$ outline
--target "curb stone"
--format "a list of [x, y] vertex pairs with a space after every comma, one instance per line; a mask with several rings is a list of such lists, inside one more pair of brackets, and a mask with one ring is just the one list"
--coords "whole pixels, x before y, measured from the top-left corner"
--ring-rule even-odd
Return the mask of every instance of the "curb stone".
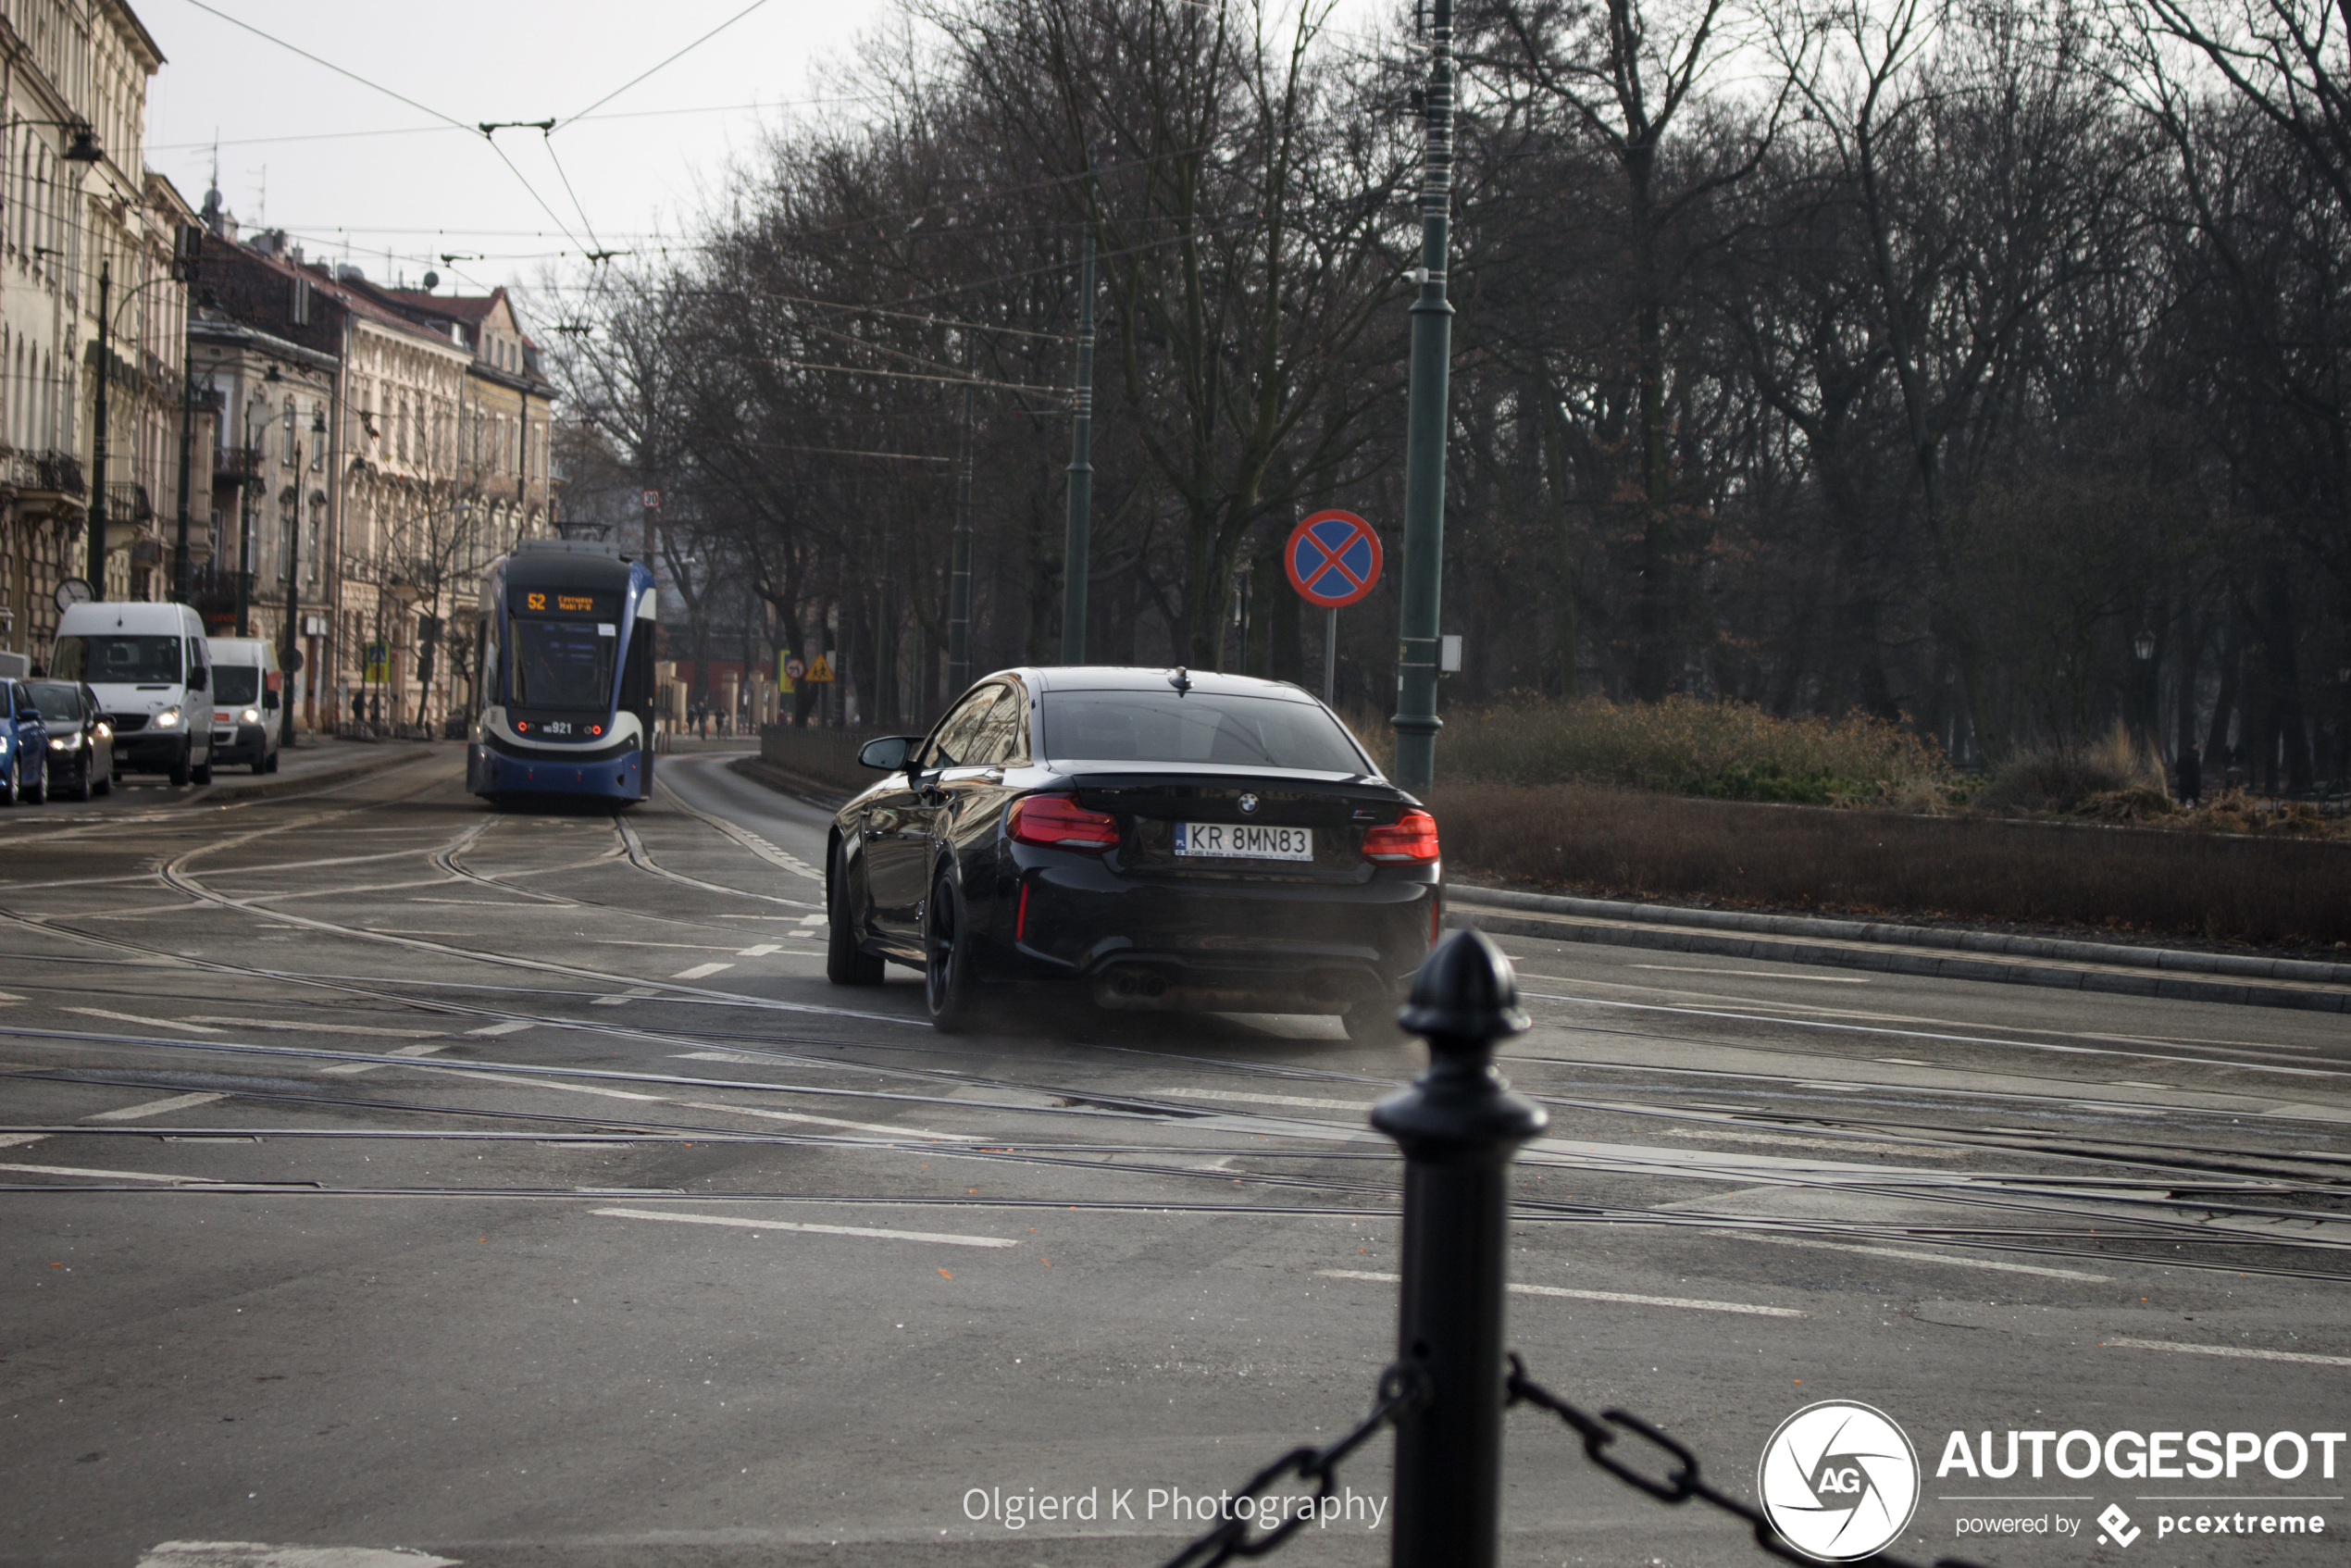
[[[1836, 921], [1681, 909], [1449, 886], [1447, 925], [1469, 925], [1502, 934], [1919, 976], [2233, 1004], [2351, 1014], [2351, 989], [2313, 989], [2307, 973], [2261, 974], [2254, 984], [2190, 977], [2177, 963], [2169, 970], [2146, 961], [2154, 956], [2337, 972], [2351, 982], [2351, 966], [2208, 954]], [[1922, 947], [1985, 952], [1984, 958], [1949, 955]], [[1487, 908], [1526, 911], [1519, 915], [1482, 914]], [[1998, 943], [2035, 943], [2038, 949], [1999, 948]], [[1909, 940], [1910, 933], [1937, 939], [1931, 943]]]
[[1451, 884], [1447, 890], [1450, 901], [1612, 920], [1850, 941], [1879, 942], [2163, 970], [2351, 986], [2351, 964], [2207, 952], [1955, 929], [1604, 901]]

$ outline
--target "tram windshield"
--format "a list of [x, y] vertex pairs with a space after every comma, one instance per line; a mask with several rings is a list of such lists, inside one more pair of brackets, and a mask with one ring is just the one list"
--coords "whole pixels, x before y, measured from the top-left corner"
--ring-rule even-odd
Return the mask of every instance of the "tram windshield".
[[516, 707], [603, 711], [611, 706], [617, 628], [611, 622], [515, 616], [510, 622], [511, 700]]

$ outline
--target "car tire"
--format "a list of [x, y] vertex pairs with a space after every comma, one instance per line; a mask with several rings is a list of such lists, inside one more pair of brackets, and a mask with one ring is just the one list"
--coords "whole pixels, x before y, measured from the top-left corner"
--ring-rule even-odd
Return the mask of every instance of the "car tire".
[[968, 1033], [977, 1026], [976, 981], [973, 977], [967, 912], [957, 880], [951, 872], [940, 872], [924, 909], [923, 934], [926, 1009], [935, 1028], [944, 1034]]
[[213, 767], [209, 750], [207, 750], [206, 759], [204, 764], [192, 766], [190, 770], [191, 777], [195, 785], [207, 786], [213, 782]]
[[280, 753], [276, 752], [271, 752], [267, 756], [266, 771], [273, 775], [279, 771]]
[[884, 962], [880, 957], [865, 952], [859, 944], [850, 912], [851, 908], [845, 856], [837, 846], [834, 855], [831, 878], [827, 881], [828, 931], [826, 968], [827, 978], [834, 985], [865, 987], [880, 984], [884, 977]]
[[1347, 1010], [1342, 1018], [1349, 1039], [1355, 1043], [1364, 1045], [1394, 1045], [1403, 1040], [1404, 1033], [1397, 1019], [1398, 1006], [1394, 998], [1383, 996], [1361, 1000]]
[[191, 749], [184, 749], [168, 769], [167, 776], [169, 785], [174, 788], [185, 788], [190, 784], [193, 773]]
[[266, 775], [270, 769], [271, 758], [265, 753], [255, 757], [251, 765], [251, 772], [256, 777]]
[[74, 775], [74, 785], [68, 792], [68, 798], [78, 803], [86, 803], [91, 800], [93, 792], [93, 756], [85, 751], [79, 760]]
[[103, 796], [111, 795], [116, 777], [111, 771], [97, 778], [92, 787], [93, 794]]
[[0, 785], [0, 808], [14, 807], [19, 803], [20, 767], [19, 764], [12, 763], [7, 769], [5, 785]]
[[49, 797], [50, 771], [44, 763], [38, 783], [25, 790], [24, 795], [29, 803], [35, 805], [45, 804]]

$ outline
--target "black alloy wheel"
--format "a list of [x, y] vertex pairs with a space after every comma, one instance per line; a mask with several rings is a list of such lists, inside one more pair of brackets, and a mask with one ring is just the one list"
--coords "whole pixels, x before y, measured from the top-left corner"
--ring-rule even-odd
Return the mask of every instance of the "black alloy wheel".
[[852, 917], [845, 851], [836, 844], [830, 876], [827, 881], [828, 927], [826, 971], [828, 981], [840, 986], [874, 986], [883, 982], [884, 962], [880, 957], [865, 952], [858, 943]]
[[924, 914], [925, 989], [927, 1010], [935, 1028], [943, 1033], [966, 1033], [976, 1025], [976, 985], [971, 975], [966, 911], [958, 884], [952, 873], [942, 871], [935, 882]]

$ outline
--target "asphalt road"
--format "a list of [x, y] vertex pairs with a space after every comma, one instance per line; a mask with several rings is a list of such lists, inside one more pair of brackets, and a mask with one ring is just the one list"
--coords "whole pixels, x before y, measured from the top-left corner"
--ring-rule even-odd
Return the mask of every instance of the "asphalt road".
[[[822, 815], [697, 757], [668, 757], [663, 793], [616, 820], [608, 813], [492, 813], [461, 791], [454, 748], [355, 783], [235, 803], [168, 803], [141, 792], [0, 817], [0, 1563], [276, 1567], [1155, 1563], [1196, 1530], [1176, 1503], [1227, 1491], [1363, 1410], [1390, 1359], [1398, 1166], [1363, 1123], [1373, 1100], [1418, 1069], [1413, 1042], [1350, 1044], [1333, 1019], [1110, 1017], [1076, 1012], [944, 1041], [921, 1021], [915, 976], [844, 992], [821, 974]], [[1907, 1431], [1923, 1466], [1915, 1517], [1895, 1550], [1994, 1562], [2340, 1562], [2351, 1319], [2345, 1314], [2351, 1033], [2339, 1016], [2149, 1002], [1507, 939], [1536, 1027], [1509, 1045], [1505, 1068], [1552, 1126], [1520, 1160], [1511, 1338], [1540, 1381], [1590, 1410], [1623, 1405], [1686, 1441], [1723, 1487], [1749, 1495], [1766, 1439], [1797, 1409], [1822, 1399], [1864, 1401]], [[1563, 1427], [1522, 1408], [1508, 1417], [1503, 1561], [1647, 1565], [1763, 1561], [1735, 1519], [1664, 1507], [1595, 1471]], [[1950, 1434], [2295, 1433], [2309, 1461], [2298, 1475], [1971, 1476], [1947, 1462]], [[1384, 1562], [1388, 1450], [1377, 1438], [1346, 1464], [1340, 1504], [1282, 1562]], [[1074, 1520], [1023, 1517], [1031, 1498], [1078, 1499]], [[2263, 1518], [2320, 1518], [2319, 1536], [2261, 1534]], [[1962, 1521], [2014, 1522], [2021, 1534], [1960, 1536]]]

